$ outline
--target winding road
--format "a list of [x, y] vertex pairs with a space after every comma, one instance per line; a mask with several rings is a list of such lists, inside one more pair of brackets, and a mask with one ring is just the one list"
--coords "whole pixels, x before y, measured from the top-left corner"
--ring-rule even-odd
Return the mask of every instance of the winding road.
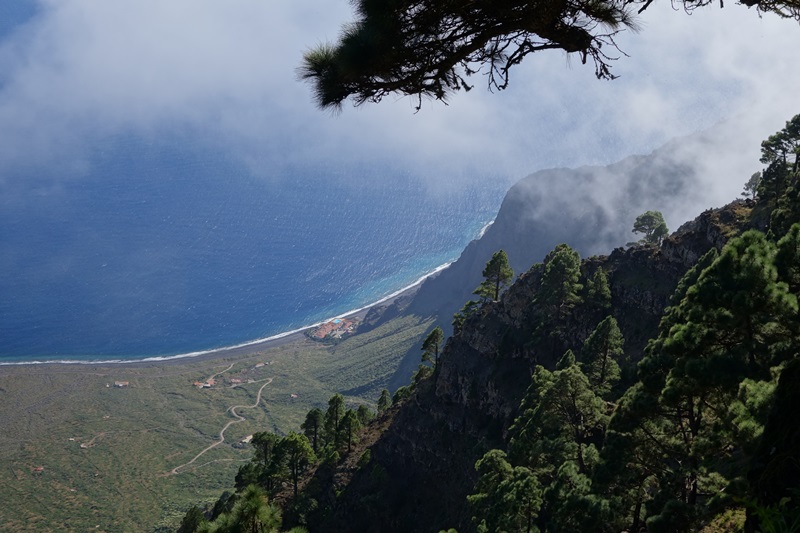
[[205, 448], [189, 461], [172, 469], [167, 475], [176, 475], [180, 473], [180, 470], [191, 465], [207, 452], [225, 442], [224, 432], [232, 425], [247, 420], [243, 417], [236, 413], [236, 409], [252, 409], [257, 407], [260, 403], [263, 389], [268, 385], [272, 383], [273, 378], [267, 378], [264, 384], [259, 388], [256, 400], [253, 405], [238, 405], [230, 407], [226, 412], [230, 412], [236, 419], [228, 422], [219, 432], [219, 440]]

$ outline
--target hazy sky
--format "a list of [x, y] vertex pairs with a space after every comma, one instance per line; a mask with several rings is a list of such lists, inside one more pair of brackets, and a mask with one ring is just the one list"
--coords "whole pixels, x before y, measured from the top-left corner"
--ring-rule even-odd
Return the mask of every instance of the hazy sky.
[[[154, 139], [166, 134], [193, 136], [245, 159], [258, 172], [316, 162], [349, 168], [360, 165], [389, 165], [430, 178], [431, 183], [492, 175], [518, 179], [540, 168], [612, 162], [630, 153], [648, 152], [674, 135], [684, 135], [741, 113], [760, 119], [736, 137], [750, 150], [745, 155], [757, 158], [757, 142], [799, 111], [800, 75], [793, 50], [800, 50], [800, 26], [731, 3], [721, 10], [716, 5], [688, 15], [661, 0], [641, 17], [642, 32], [618, 38], [625, 53], [613, 67], [621, 79], [611, 82], [594, 80], [593, 67], [557, 51], [530, 56], [512, 75], [511, 89], [491, 95], [479, 82], [474, 91], [455, 95], [448, 106], [430, 101], [416, 114], [413, 99], [397, 98], [332, 115], [314, 108], [308, 87], [297, 81], [295, 71], [306, 48], [337, 37], [341, 24], [351, 17], [347, 0], [39, 0], [31, 17], [21, 1], [18, 16], [26, 21], [9, 29], [1, 24], [0, 59], [0, 183], [27, 175], [19, 169], [81, 168], [83, 150], [106, 136], [131, 133]], [[736, 176], [734, 184], [720, 184], [720, 198], [737, 194], [747, 176]]]

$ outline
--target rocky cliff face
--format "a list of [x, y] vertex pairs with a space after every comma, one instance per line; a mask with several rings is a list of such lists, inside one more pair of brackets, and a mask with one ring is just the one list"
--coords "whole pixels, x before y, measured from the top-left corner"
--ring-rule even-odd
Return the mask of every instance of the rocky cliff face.
[[[705, 209], [706, 205], [698, 205], [696, 190], [705, 187], [700, 153], [713, 160], [716, 148], [715, 139], [725, 138], [722, 125], [715, 130], [676, 140], [646, 156], [633, 156], [609, 166], [589, 166], [576, 169], [551, 169], [538, 172], [520, 181], [509, 190], [494, 222], [481, 238], [470, 243], [456, 262], [436, 277], [425, 281], [406, 311], [424, 316], [437, 315], [446, 334], [450, 332], [451, 317], [468, 300], [473, 298], [472, 292], [482, 280], [481, 271], [494, 252], [505, 249], [515, 273], [525, 272], [559, 243], [567, 243], [584, 257], [609, 251], [636, 238], [631, 229], [636, 216], [648, 210], [660, 210], [673, 225]], [[391, 383], [393, 389], [406, 384], [417, 362], [415, 357], [402, 363]], [[688, 256], [679, 260], [691, 260], [692, 251]]]
[[[568, 347], [576, 351], [607, 311], [578, 306], [568, 318], [564, 335], [555, 346], [537, 344], [533, 338], [534, 297], [541, 282], [542, 266], [537, 264], [517, 279], [498, 301], [489, 303], [466, 322], [462, 330], [447, 341], [436, 376], [420, 383], [411, 398], [394, 410], [388, 428], [371, 448], [372, 461], [358, 470], [336, 499], [325, 502], [331, 508], [318, 514], [311, 531], [436, 531], [453, 527], [461, 531], [473, 531], [466, 499], [475, 481], [473, 465], [491, 447], [504, 447], [504, 440], [528, 385], [533, 367], [538, 363], [551, 368]], [[648, 339], [656, 335], [658, 322], [680, 278], [708, 249], [722, 247], [730, 235], [741, 230], [751, 206], [741, 200], [719, 210], [708, 210], [657, 247], [616, 248], [610, 255], [590, 258], [582, 263], [584, 278], [602, 266], [608, 273], [612, 295], [611, 307], [626, 340], [625, 353], [630, 368], [639, 359]]]

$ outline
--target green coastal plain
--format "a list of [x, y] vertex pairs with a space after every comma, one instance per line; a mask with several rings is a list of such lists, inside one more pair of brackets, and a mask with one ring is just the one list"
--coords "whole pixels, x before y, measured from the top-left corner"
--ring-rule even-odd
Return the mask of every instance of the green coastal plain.
[[[302, 337], [272, 348], [233, 355], [210, 356], [144, 364], [44, 364], [0, 367], [0, 465], [0, 531], [174, 531], [188, 507], [216, 501], [222, 491], [230, 490], [238, 468], [252, 457], [252, 449], [244, 440], [255, 432], [268, 430], [281, 434], [298, 429], [308, 409], [324, 406], [334, 392], [343, 393], [348, 404], [374, 404], [408, 352], [419, 353], [419, 342], [434, 319], [406, 315], [334, 344], [325, 344]], [[213, 379], [211, 388], [195, 385]]]

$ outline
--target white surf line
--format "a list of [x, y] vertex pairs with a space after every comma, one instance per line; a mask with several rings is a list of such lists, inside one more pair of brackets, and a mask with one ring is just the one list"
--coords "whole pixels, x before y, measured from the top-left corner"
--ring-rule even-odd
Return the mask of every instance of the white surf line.
[[[176, 475], [180, 473], [179, 470], [193, 464], [198, 459], [210, 450], [225, 442], [224, 432], [232, 425], [247, 420], [235, 412], [236, 409], [249, 409], [256, 408], [260, 402], [263, 389], [273, 381], [273, 378], [267, 378], [266, 382], [259, 388], [256, 400], [253, 405], [238, 405], [230, 407], [226, 412], [230, 412], [236, 419], [228, 422], [219, 432], [219, 440], [204, 449], [188, 462], [172, 469], [167, 475]], [[215, 461], [213, 461], [204, 464], [208, 464]]]
[[0, 361], [0, 367], [7, 366], [19, 366], [52, 364], [87, 365], [118, 365], [165, 362], [181, 359], [187, 359], [251, 346], [277, 340], [312, 329], [337, 318], [345, 318], [376, 306], [396, 297], [404, 292], [420, 285], [427, 279], [439, 273], [449, 267], [455, 260], [445, 263], [424, 274], [410, 284], [387, 295], [369, 304], [345, 312], [311, 324], [270, 336], [228, 346], [173, 355], [163, 356], [153, 356], [137, 359], [71, 360], [73, 359], [58, 360], [4, 361]]

